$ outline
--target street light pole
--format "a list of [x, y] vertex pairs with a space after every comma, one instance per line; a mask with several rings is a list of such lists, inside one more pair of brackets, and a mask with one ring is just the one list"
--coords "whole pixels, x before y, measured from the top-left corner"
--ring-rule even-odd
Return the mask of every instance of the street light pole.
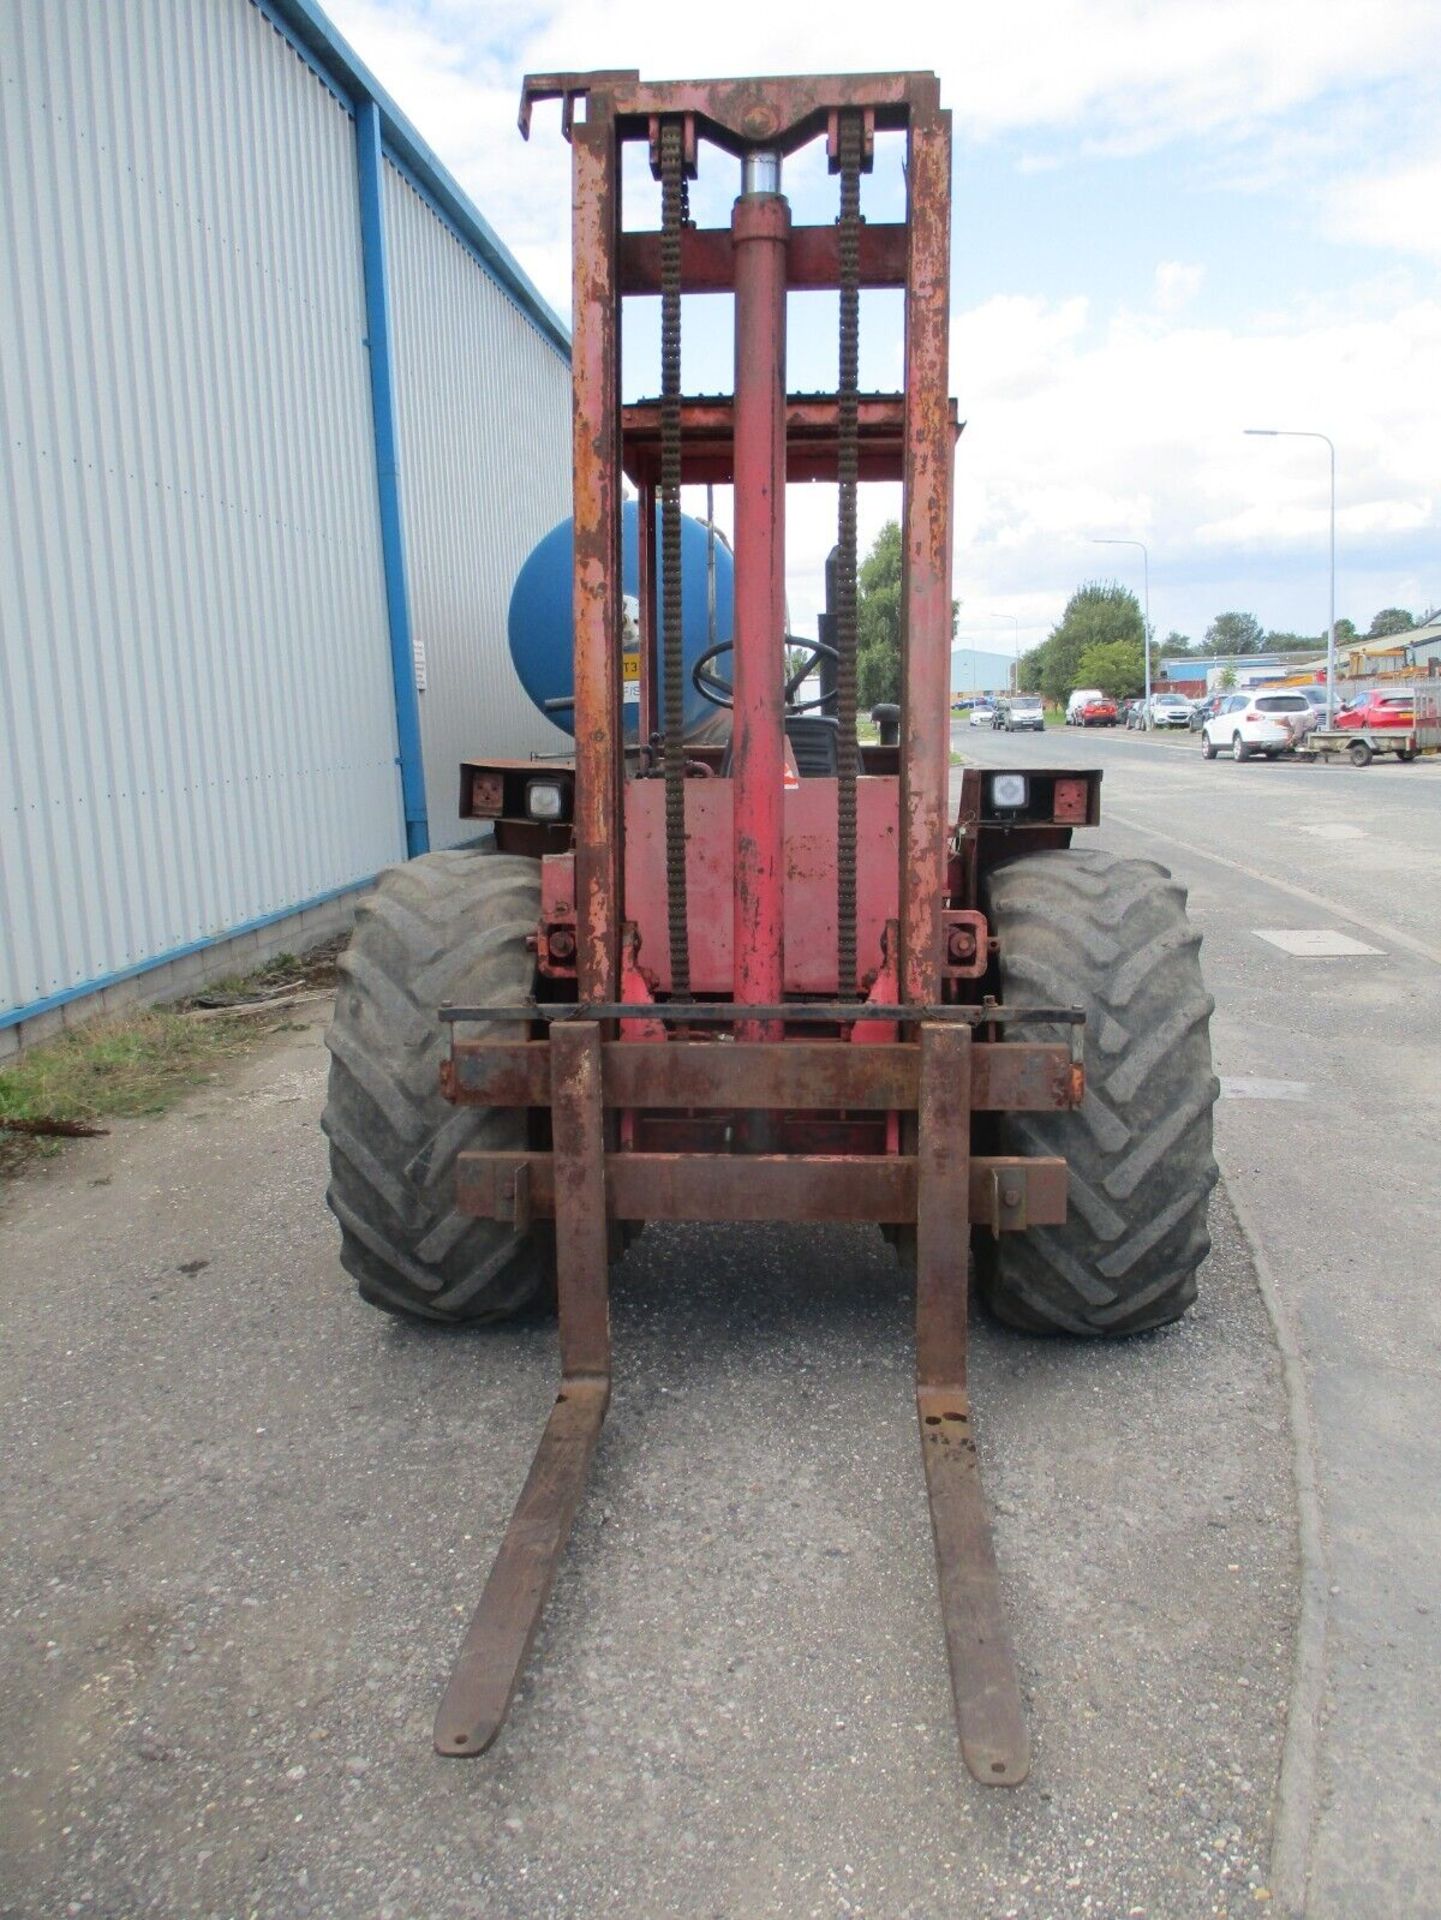
[[1320, 439], [1328, 446], [1330, 463], [1329, 595], [1329, 616], [1327, 642], [1326, 707], [1326, 722], [1328, 730], [1333, 725], [1335, 700], [1335, 536], [1336, 512], [1335, 446], [1327, 435], [1316, 430], [1244, 429], [1246, 435], [1256, 437], [1303, 437]]
[[1149, 594], [1148, 551], [1146, 545], [1139, 540], [1122, 538], [1093, 538], [1092, 544], [1122, 544], [1139, 548], [1143, 556], [1143, 629], [1144, 685], [1143, 730], [1151, 730], [1151, 663], [1150, 659], [1151, 627], [1149, 616]]
[[1013, 693], [1018, 692], [1019, 639], [1019, 620], [1017, 615], [1002, 613], [988, 616], [993, 620], [1008, 620], [1012, 622], [1014, 630], [1013, 660], [1009, 678], [1009, 691]]

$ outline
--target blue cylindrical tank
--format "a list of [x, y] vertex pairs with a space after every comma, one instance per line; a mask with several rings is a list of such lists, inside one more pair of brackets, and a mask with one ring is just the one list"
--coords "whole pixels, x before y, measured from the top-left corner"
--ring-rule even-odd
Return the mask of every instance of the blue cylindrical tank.
[[[509, 644], [516, 670], [529, 697], [546, 716], [569, 733], [575, 730], [570, 707], [547, 711], [546, 703], [573, 693], [573, 638], [572, 611], [573, 523], [566, 519], [543, 537], [523, 564], [512, 591], [508, 619]], [[691, 665], [711, 644], [732, 639], [735, 567], [730, 551], [718, 535], [713, 542], [715, 573], [714, 636], [712, 640], [707, 573], [710, 542], [705, 525], [688, 515], [681, 516], [682, 616], [686, 730], [690, 733], [717, 712], [690, 683]], [[629, 604], [628, 645], [635, 641], [639, 583], [637, 503], [627, 500], [622, 511], [622, 591]], [[625, 682], [624, 720], [627, 739], [635, 740], [638, 728], [638, 685], [634, 678]], [[723, 679], [732, 679], [732, 657], [726, 654], [716, 664]], [[659, 575], [660, 511], [657, 506], [655, 544]]]

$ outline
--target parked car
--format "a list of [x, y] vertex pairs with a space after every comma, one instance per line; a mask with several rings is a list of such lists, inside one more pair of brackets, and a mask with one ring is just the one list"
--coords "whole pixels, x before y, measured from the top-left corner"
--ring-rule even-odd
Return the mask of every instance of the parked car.
[[[1311, 711], [1310, 728], [1324, 727], [1326, 718], [1326, 690], [1324, 685], [1311, 684], [1286, 689], [1286, 691], [1298, 693], [1307, 701]], [[1339, 711], [1341, 703], [1339, 696], [1335, 705]]]
[[1335, 715], [1333, 726], [1338, 730], [1364, 730], [1411, 727], [1415, 725], [1415, 697], [1413, 691], [1408, 688], [1395, 690], [1372, 690], [1357, 696]]
[[1134, 697], [1123, 702], [1119, 710], [1119, 721], [1128, 729], [1138, 729], [1144, 726], [1144, 701]]
[[1192, 703], [1183, 696], [1173, 693], [1159, 693], [1152, 696], [1150, 707], [1150, 723], [1153, 728], [1181, 728], [1190, 726]]
[[969, 713], [969, 726], [974, 727], [993, 728], [995, 723], [996, 710], [988, 704], [979, 703], [972, 706]]
[[1300, 690], [1272, 693], [1257, 690], [1247, 693], [1231, 693], [1223, 697], [1219, 711], [1201, 726], [1202, 757], [1212, 761], [1221, 752], [1228, 752], [1235, 761], [1244, 761], [1258, 754], [1272, 760], [1293, 749], [1297, 741], [1314, 725], [1312, 705]]
[[1043, 704], [1041, 698], [1035, 695], [1016, 695], [1002, 703], [998, 715], [998, 724], [1007, 731], [1032, 730], [1043, 731], [1045, 725]]
[[1078, 689], [1071, 694], [1067, 707], [1066, 724], [1084, 726], [1116, 726], [1119, 712], [1114, 701], [1097, 689]]
[[1189, 724], [1192, 730], [1199, 731], [1207, 721], [1220, 712], [1225, 701], [1229, 696], [1223, 692], [1218, 692], [1193, 703]]

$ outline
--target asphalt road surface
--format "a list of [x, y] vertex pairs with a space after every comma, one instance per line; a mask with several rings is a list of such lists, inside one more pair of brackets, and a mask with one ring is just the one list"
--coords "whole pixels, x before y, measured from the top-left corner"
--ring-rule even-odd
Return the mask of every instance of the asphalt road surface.
[[1312, 766], [1303, 762], [1204, 763], [1196, 737], [1074, 731], [1016, 736], [956, 728], [960, 749], [991, 766], [1073, 763], [1104, 768], [1102, 842], [1121, 852], [1162, 860], [1188, 887], [1216, 1009], [1212, 1040], [1224, 1096], [1217, 1110], [1218, 1153], [1228, 1191], [1248, 1226], [1284, 1340], [1294, 1348], [1290, 1376], [1306, 1553], [1303, 1611], [1280, 1805], [1278, 1891], [1301, 1892], [1316, 1920], [1441, 1913], [1441, 1531], [1435, 1490], [1441, 1482], [1441, 1262], [1441, 1030], [1434, 1015], [1441, 981], [1441, 763]]
[[[1194, 887], [1229, 1099], [1217, 1110], [1228, 1176], [1261, 1251], [1261, 1277], [1224, 1193], [1199, 1308], [1181, 1327], [1114, 1347], [1031, 1341], [978, 1324], [974, 1387], [1004, 1583], [1037, 1755], [1031, 1783], [1013, 1794], [972, 1787], [955, 1750], [913, 1413], [908, 1288], [878, 1237], [851, 1231], [673, 1229], [646, 1233], [614, 1275], [618, 1390], [574, 1540], [510, 1726], [489, 1758], [441, 1763], [428, 1748], [436, 1694], [524, 1473], [554, 1386], [555, 1332], [543, 1322], [462, 1338], [397, 1325], [354, 1301], [323, 1206], [320, 1026], [289, 1035], [165, 1120], [125, 1124], [24, 1183], [0, 1213], [0, 1443], [3, 1459], [0, 1914], [150, 1916], [753, 1915], [1204, 1916], [1280, 1910], [1308, 1874], [1314, 1914], [1428, 1914], [1434, 1655], [1435, 1322], [1424, 1299], [1437, 1081], [1420, 999], [1439, 787], [1429, 769], [1201, 768], [1177, 742], [960, 733], [960, 747], [1000, 764], [1107, 764], [1108, 844], [1167, 860]], [[1384, 951], [1381, 959], [1296, 959], [1252, 931], [1335, 924]], [[1244, 873], [1274, 865], [1291, 887], [1347, 900], [1350, 919]], [[1409, 865], [1384, 872], [1390, 808], [1407, 813]], [[1343, 1104], [1327, 1099], [1365, 1055], [1374, 1071]], [[1287, 797], [1285, 826], [1242, 786]]]

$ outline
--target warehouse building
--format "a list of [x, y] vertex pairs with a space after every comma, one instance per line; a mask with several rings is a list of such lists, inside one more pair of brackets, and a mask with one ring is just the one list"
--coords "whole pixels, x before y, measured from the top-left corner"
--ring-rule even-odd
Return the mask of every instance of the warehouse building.
[[0, 526], [0, 1054], [82, 1013], [171, 992], [344, 925], [358, 892], [388, 862], [459, 840], [457, 764], [467, 753], [553, 751], [567, 744], [523, 695], [504, 632], [511, 583], [535, 541], [570, 511], [569, 337], [504, 246], [311, 0], [108, 0], [104, 6], [6, 0], [0, 23], [0, 388], [6, 471]]

